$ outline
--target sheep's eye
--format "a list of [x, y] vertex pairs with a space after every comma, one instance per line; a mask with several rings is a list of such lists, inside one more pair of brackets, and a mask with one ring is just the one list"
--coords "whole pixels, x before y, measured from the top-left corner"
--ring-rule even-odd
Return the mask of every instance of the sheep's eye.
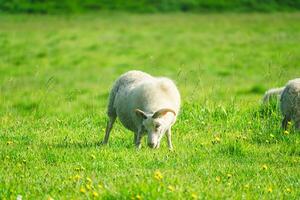
[[158, 129], [160, 126], [160, 124], [156, 124], [155, 127], [155, 129]]

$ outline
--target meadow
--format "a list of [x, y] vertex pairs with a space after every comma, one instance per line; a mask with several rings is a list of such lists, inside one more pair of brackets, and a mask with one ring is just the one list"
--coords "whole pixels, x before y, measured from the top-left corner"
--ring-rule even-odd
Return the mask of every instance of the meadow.
[[[286, 132], [280, 129], [282, 118], [275, 103], [268, 107], [262, 107], [260, 101], [265, 90], [284, 85], [287, 81], [300, 76], [300, 13], [247, 13], [200, 14], [182, 13], [154, 14], [106, 13], [97, 14], [51, 15], [0, 14], [0, 199], [16, 199], [19, 194], [24, 199], [248, 199], [300, 199], [300, 135], [292, 127]], [[106, 124], [106, 106], [110, 88], [118, 76], [131, 69], [142, 70], [154, 75], [171, 77], [176, 83], [182, 95], [182, 109], [177, 122], [173, 128], [173, 152], [168, 150], [165, 137], [159, 150], [148, 149], [144, 139], [142, 150], [137, 150], [133, 143], [133, 134], [117, 123], [112, 131], [108, 146], [100, 146]]]

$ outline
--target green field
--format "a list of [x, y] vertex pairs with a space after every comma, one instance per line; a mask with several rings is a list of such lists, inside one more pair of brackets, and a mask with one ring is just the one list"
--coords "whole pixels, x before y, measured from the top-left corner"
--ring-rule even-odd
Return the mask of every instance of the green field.
[[[0, 15], [0, 199], [15, 199], [19, 194], [25, 199], [171, 199], [300, 199], [300, 135], [292, 129], [286, 135], [280, 128], [282, 118], [276, 107], [264, 108], [259, 105], [265, 89], [281, 86], [290, 79], [300, 76], [300, 13], [244, 14], [147, 14], [103, 13], [99, 14], [45, 16], [41, 15]], [[133, 134], [117, 123], [112, 131], [108, 147], [98, 144], [103, 139], [106, 122], [106, 106], [110, 87], [119, 75], [131, 69], [139, 69], [154, 75], [167, 76], [175, 81], [182, 95], [182, 109], [178, 120], [173, 129], [174, 153], [168, 150], [165, 137], [159, 150], [148, 149], [144, 140], [142, 150], [134, 149]]]

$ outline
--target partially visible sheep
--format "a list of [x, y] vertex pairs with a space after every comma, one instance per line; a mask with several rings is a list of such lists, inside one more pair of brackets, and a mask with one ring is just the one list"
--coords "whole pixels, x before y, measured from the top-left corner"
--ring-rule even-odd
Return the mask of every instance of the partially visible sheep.
[[263, 97], [262, 102], [264, 104], [268, 104], [274, 100], [274, 101], [278, 102], [280, 99], [280, 97], [284, 89], [284, 87], [279, 87], [281, 88], [273, 88], [266, 91]]
[[110, 93], [109, 101], [107, 111], [109, 118], [103, 143], [105, 145], [108, 141], [110, 133], [117, 116], [123, 125], [128, 129], [134, 132], [134, 141], [137, 147], [140, 148], [142, 136], [147, 132], [148, 138], [148, 145], [152, 148], [158, 148], [162, 137], [166, 132], [169, 148], [172, 149], [171, 132], [171, 126], [175, 123], [180, 107], [180, 95], [174, 83], [169, 79], [161, 77], [156, 78], [146, 73], [139, 71], [129, 71], [118, 78], [113, 87]]
[[285, 88], [282, 93], [281, 98], [281, 102], [280, 107], [284, 118], [282, 122], [282, 128], [286, 130], [288, 122], [292, 120], [295, 122], [295, 128], [300, 130], [300, 78], [298, 78], [288, 82]]

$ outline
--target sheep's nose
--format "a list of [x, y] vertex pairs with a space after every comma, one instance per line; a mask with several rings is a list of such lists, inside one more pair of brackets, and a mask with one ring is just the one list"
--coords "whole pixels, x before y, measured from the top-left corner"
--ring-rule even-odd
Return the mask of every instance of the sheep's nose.
[[154, 148], [155, 147], [155, 143], [148, 143], [148, 145], [150, 148]]

